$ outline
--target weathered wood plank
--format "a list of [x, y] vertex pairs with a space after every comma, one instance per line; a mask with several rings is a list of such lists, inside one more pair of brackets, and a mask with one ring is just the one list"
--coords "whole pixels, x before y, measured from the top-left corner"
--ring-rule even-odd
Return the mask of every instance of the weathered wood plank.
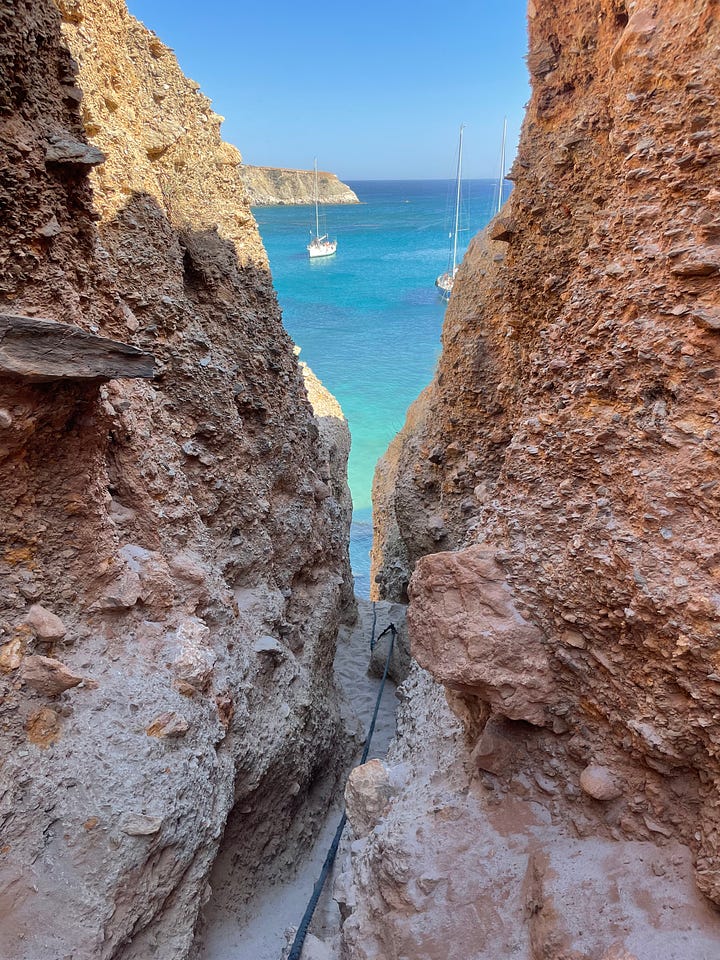
[[128, 344], [90, 333], [74, 325], [40, 318], [0, 313], [0, 374], [35, 382], [59, 380], [105, 380], [125, 378], [151, 378], [154, 374], [154, 356]]

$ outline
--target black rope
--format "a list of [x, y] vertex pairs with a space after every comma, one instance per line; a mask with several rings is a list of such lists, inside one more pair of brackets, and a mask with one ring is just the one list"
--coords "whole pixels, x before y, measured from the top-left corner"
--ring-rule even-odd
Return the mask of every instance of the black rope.
[[372, 604], [373, 614], [373, 619], [371, 635], [370, 646], [370, 651], [373, 652], [375, 644], [375, 634], [377, 619], [376, 603], [374, 600]]
[[[319, 877], [314, 886], [312, 894], [296, 934], [290, 951], [286, 960], [300, 960], [303, 947], [317, 904], [319, 900], [326, 880], [335, 860], [341, 837], [347, 821], [346, 813], [344, 811], [327, 854]], [[386, 633], [391, 632], [391, 639], [383, 675], [376, 702], [374, 711], [359, 766], [366, 762], [379, 711], [382, 696], [388, 673], [397, 630], [394, 624], [390, 623], [388, 627], [377, 637], [378, 642]]]

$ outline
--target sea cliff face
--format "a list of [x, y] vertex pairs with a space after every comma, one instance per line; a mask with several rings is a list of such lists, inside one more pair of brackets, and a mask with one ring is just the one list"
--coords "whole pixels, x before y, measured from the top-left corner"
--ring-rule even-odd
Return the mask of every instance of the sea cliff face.
[[165, 46], [113, 0], [30, 0], [0, 7], [0, 476], [3, 492], [0, 522], [0, 823], [0, 955], [6, 959], [186, 957], [212, 863], [230, 843], [239, 889], [249, 896], [269, 857], [282, 847], [311, 786], [335, 773], [343, 741], [331, 678], [336, 631], [350, 592], [347, 539], [350, 514], [343, 469], [349, 441], [344, 420], [325, 398], [315, 416], [279, 310], [261, 243], [238, 172], [239, 154], [219, 137], [220, 120]]
[[[419, 957], [443, 957], [442, 942], [453, 942], [452, 889], [463, 904], [478, 903], [478, 883], [491, 902], [479, 918], [466, 915], [482, 946], [457, 957], [512, 956], [510, 937], [519, 930], [518, 957], [691, 957], [718, 936], [718, 916], [697, 893], [720, 905], [718, 713], [718, 419], [715, 384], [720, 370], [720, 218], [717, 54], [720, 22], [712, 2], [629, 3], [569, 0], [554, 4], [530, 0], [528, 61], [533, 90], [512, 175], [516, 187], [504, 211], [470, 247], [448, 306], [439, 371], [380, 465], [376, 481], [376, 586], [381, 597], [409, 600], [409, 629], [414, 656], [443, 687], [464, 729], [444, 779], [420, 768], [423, 738], [432, 746], [449, 718], [423, 723], [420, 701], [405, 700], [415, 775], [354, 865], [362, 923], [377, 923], [379, 938]], [[443, 866], [432, 875], [432, 890], [447, 890], [448, 911], [435, 914], [412, 885], [431, 864], [417, 864], [409, 823], [428, 834], [440, 817], [447, 821]], [[626, 932], [599, 912], [620, 883], [642, 885], [655, 905], [618, 907]], [[692, 900], [685, 936], [643, 945], [643, 931], [672, 931], [661, 918]], [[589, 914], [576, 916], [564, 875], [587, 891]], [[456, 867], [465, 843], [477, 842], [472, 866]], [[422, 821], [423, 785], [438, 795]], [[498, 854], [504, 842], [520, 857], [514, 865]], [[354, 938], [351, 957], [380, 956], [362, 947]], [[647, 877], [634, 876], [640, 861], [654, 863]]]
[[[243, 165], [240, 169], [240, 175], [252, 206], [275, 205], [310, 204], [315, 202], [315, 176], [312, 170], [301, 170]], [[346, 204], [359, 202], [355, 193], [332, 173], [318, 171], [318, 200], [324, 204]]]

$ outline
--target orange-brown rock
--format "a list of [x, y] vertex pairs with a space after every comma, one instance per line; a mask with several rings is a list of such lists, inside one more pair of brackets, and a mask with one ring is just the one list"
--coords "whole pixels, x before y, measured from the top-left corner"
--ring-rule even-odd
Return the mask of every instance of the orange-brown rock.
[[37, 655], [32, 655], [23, 659], [20, 672], [20, 678], [25, 685], [43, 695], [53, 697], [83, 682], [83, 676], [75, 674], [63, 663], [53, 658]]
[[541, 724], [548, 718], [547, 707], [553, 703], [553, 677], [540, 632], [535, 624], [523, 617], [516, 608], [510, 588], [493, 552], [480, 545], [454, 553], [431, 554], [420, 559], [410, 586], [410, 605], [408, 611], [408, 628], [412, 640], [411, 651], [417, 661], [447, 687], [486, 701], [500, 714], [511, 719]]
[[27, 740], [41, 749], [46, 749], [56, 742], [61, 737], [61, 728], [58, 714], [47, 706], [34, 711], [29, 715], [26, 726]]
[[[497, 653], [484, 635], [477, 662], [467, 655], [481, 595], [492, 598], [496, 589], [473, 570], [474, 549], [496, 556], [519, 618], [535, 630], [531, 652], [540, 647], [552, 687], [541, 732], [532, 733], [554, 759], [549, 769], [579, 793], [581, 772], [594, 764], [611, 772], [606, 785], [584, 774], [591, 822], [581, 829], [623, 842], [682, 843], [694, 860], [696, 883], [711, 900], [720, 905], [720, 823], [718, 595], [720, 456], [716, 387], [720, 371], [718, 260], [720, 233], [720, 130], [718, 126], [720, 21], [713, 1], [668, 0], [644, 5], [596, 0], [534, 1], [529, 8], [529, 59], [533, 90], [512, 175], [516, 186], [500, 220], [472, 243], [459, 272], [447, 313], [437, 374], [382, 463], [374, 573], [380, 596], [401, 600], [413, 571], [409, 622], [424, 663], [455, 690], [470, 680], [461, 703], [472, 740], [492, 707], [495, 722], [504, 713], [495, 689], [475, 688], [476, 678], [491, 675]], [[495, 790], [517, 795], [526, 776], [536, 802], [574, 825], [575, 814], [556, 810], [547, 769], [531, 780], [532, 767], [501, 770], [487, 744]], [[468, 609], [447, 619], [444, 592]], [[446, 560], [420, 556], [450, 551]]]

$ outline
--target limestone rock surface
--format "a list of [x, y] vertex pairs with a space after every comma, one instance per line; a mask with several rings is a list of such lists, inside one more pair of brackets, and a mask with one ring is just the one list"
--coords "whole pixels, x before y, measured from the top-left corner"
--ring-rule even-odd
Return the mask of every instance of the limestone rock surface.
[[[315, 179], [314, 170], [302, 170], [256, 166], [243, 164], [240, 169], [240, 174], [252, 206], [277, 205], [296, 205], [313, 204], [315, 200]], [[334, 174], [318, 170], [317, 189], [319, 202], [323, 204], [350, 204], [359, 202], [355, 193]]]

